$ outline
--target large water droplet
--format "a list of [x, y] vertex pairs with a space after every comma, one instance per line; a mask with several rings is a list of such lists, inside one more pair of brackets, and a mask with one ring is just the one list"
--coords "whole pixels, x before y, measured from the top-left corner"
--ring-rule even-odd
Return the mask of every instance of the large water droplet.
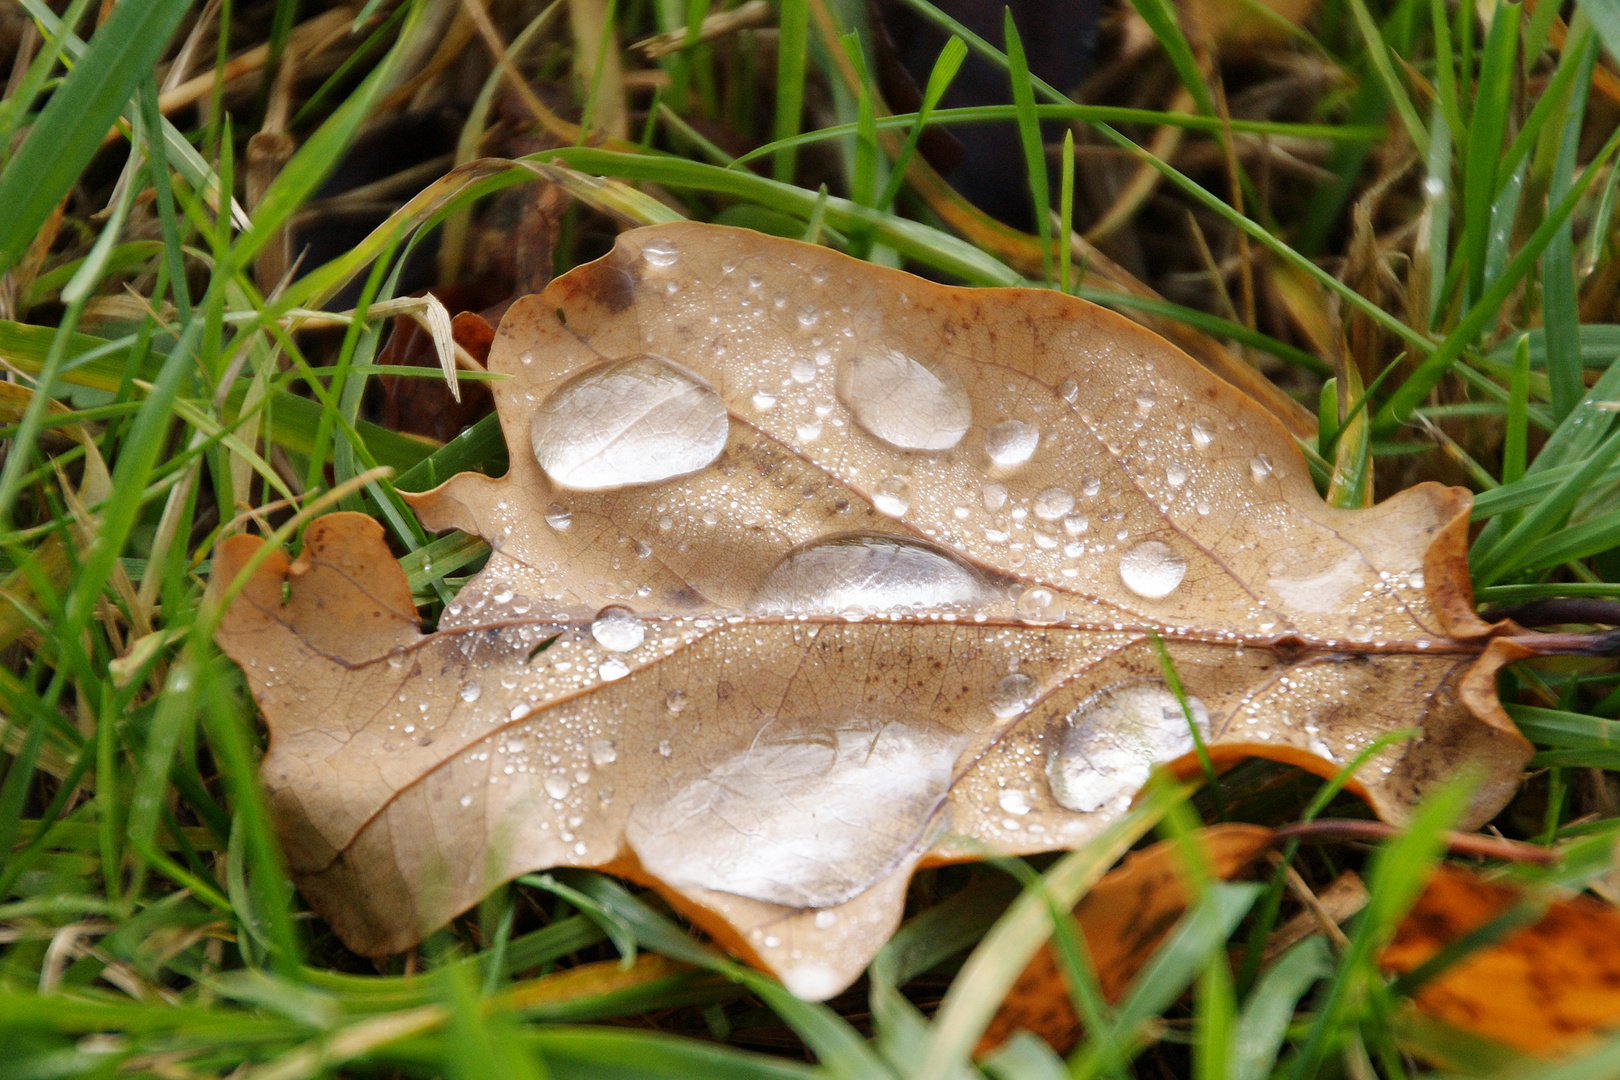
[[[1194, 749], [1194, 740], [1179, 702], [1162, 682], [1146, 681], [1109, 686], [1084, 700], [1057, 725], [1046, 769], [1054, 798], [1067, 809], [1085, 812], [1097, 810], [1112, 802], [1128, 800], [1146, 781], [1154, 764], [1170, 761]], [[1186, 702], [1203, 737], [1208, 737], [1208, 713], [1200, 700], [1189, 697]]]
[[1215, 435], [1215, 429], [1213, 423], [1208, 418], [1197, 418], [1190, 427], [1192, 441], [1200, 449], [1207, 449], [1211, 444]]
[[1027, 793], [1021, 788], [1008, 788], [1001, 791], [998, 797], [998, 804], [1003, 811], [1020, 816], [1028, 814], [1032, 808]]
[[[1036, 621], [1056, 621], [1063, 617], [1066, 607], [1054, 591], [1044, 586], [1032, 586], [1021, 593], [1014, 608], [1021, 618]], [[1053, 541], [1050, 546], [1054, 548], [1057, 544]]]
[[1047, 520], [1055, 520], [1064, 516], [1073, 508], [1075, 501], [1071, 493], [1060, 487], [1051, 487], [1042, 491], [1036, 496], [1033, 507], [1037, 517]]
[[1177, 588], [1185, 576], [1187, 568], [1185, 560], [1166, 544], [1160, 541], [1150, 540], [1139, 543], [1126, 552], [1120, 559], [1119, 572], [1122, 581], [1134, 594], [1149, 599], [1158, 599], [1167, 596]]
[[645, 628], [638, 615], [627, 607], [612, 605], [600, 610], [591, 624], [590, 630], [593, 637], [602, 647], [617, 652], [625, 652], [641, 647], [645, 637]]
[[924, 542], [899, 536], [855, 534], [815, 541], [789, 552], [764, 579], [755, 595], [753, 609], [763, 614], [839, 614], [851, 611], [866, 613], [913, 609], [976, 608], [993, 602], [994, 593], [976, 571], [947, 553]]
[[992, 713], [997, 719], [1006, 719], [1019, 715], [1029, 708], [1039, 697], [1039, 685], [1033, 677], [1016, 671], [1000, 679], [991, 692], [989, 705]]
[[852, 412], [857, 422], [872, 435], [900, 449], [930, 451], [950, 449], [959, 442], [971, 423], [971, 403], [957, 375], [946, 365], [926, 365], [891, 348], [880, 347], [850, 357], [843, 365], [837, 379], [837, 396]]
[[776, 721], [730, 757], [687, 779], [670, 796], [640, 801], [631, 811], [625, 833], [646, 871], [677, 888], [701, 887], [795, 908], [829, 908], [849, 900], [893, 872], [898, 861], [930, 841], [964, 738], [940, 730], [878, 720], [834, 721], [815, 717], [799, 721]]
[[1006, 467], [1016, 466], [1028, 461], [1036, 449], [1039, 439], [1039, 432], [1035, 425], [1016, 420], [1007, 420], [987, 428], [985, 439], [987, 454], [995, 465]]
[[551, 503], [545, 515], [545, 522], [552, 528], [558, 531], [562, 531], [570, 528], [572, 517], [571, 512], [568, 507], [560, 503]]
[[1250, 462], [1250, 470], [1252, 479], [1257, 483], [1262, 481], [1273, 473], [1273, 467], [1268, 455], [1261, 453], [1255, 455]]
[[695, 377], [656, 357], [639, 356], [594, 367], [577, 375], [552, 392], [531, 416], [531, 438], [536, 458], [549, 477], [561, 486], [583, 490], [598, 490], [659, 481], [700, 470], [716, 459], [724, 448], [728, 433], [728, 416], [718, 393]]

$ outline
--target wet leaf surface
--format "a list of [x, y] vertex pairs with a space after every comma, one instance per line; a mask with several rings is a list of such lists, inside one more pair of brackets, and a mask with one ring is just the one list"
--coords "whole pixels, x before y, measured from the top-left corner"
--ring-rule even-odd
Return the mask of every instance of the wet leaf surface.
[[[1474, 616], [1464, 558], [1469, 494], [1427, 483], [1365, 510], [1334, 510], [1319, 500], [1289, 434], [1260, 408], [1161, 339], [1111, 313], [1048, 291], [952, 289], [797, 243], [719, 227], [679, 224], [626, 232], [610, 255], [511, 305], [488, 354], [512, 468], [501, 480], [465, 473], [412, 501], [429, 529], [460, 528], [485, 538], [495, 551], [426, 636], [378, 525], [354, 514], [317, 520], [296, 563], [272, 556], [233, 605], [218, 640], [244, 668], [272, 732], [264, 772], [298, 886], [352, 948], [371, 955], [403, 949], [513, 875], [555, 865], [595, 866], [653, 885], [724, 944], [811, 999], [848, 986], [898, 923], [908, 877], [919, 864], [1076, 847], [1120, 813], [1155, 761], [1193, 768], [1188, 720], [1165, 686], [1149, 633], [1161, 633], [1216, 762], [1259, 753], [1330, 775], [1381, 734], [1422, 729], [1364, 764], [1353, 785], [1385, 819], [1399, 821], [1431, 784], [1467, 765], [1485, 773], [1471, 820], [1483, 821], [1510, 796], [1530, 749], [1495, 703], [1493, 676], [1511, 648]], [[238, 536], [220, 548], [215, 580], [229, 580], [260, 541]]]

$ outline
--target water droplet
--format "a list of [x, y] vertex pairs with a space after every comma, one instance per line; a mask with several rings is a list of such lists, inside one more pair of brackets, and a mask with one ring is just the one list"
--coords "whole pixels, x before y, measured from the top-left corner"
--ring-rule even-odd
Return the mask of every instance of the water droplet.
[[762, 389], [753, 394], [751, 401], [755, 409], [761, 411], [768, 411], [776, 406], [777, 400], [776, 395]]
[[973, 608], [991, 603], [994, 595], [978, 572], [948, 553], [924, 541], [889, 535], [852, 534], [815, 541], [789, 552], [766, 577], [756, 593], [752, 608], [761, 614], [839, 614], [851, 611], [871, 613], [895, 610]]
[[545, 515], [545, 521], [552, 528], [558, 531], [568, 530], [571, 524], [571, 512], [569, 508], [559, 503], [551, 503]]
[[630, 670], [629, 666], [621, 659], [617, 657], [610, 657], [600, 663], [597, 673], [599, 678], [604, 682], [615, 681], [627, 675]]
[[1055, 592], [1043, 586], [1034, 586], [1023, 590], [1014, 608], [1022, 619], [1050, 621], [1061, 619], [1064, 613], [1064, 606]]
[[591, 624], [591, 634], [598, 644], [607, 649], [617, 652], [625, 652], [641, 647], [645, 637], [645, 627], [637, 614], [626, 607], [613, 605], [600, 610]]
[[894, 872], [895, 858], [912, 843], [928, 844], [928, 830], [949, 790], [954, 764], [967, 743], [961, 734], [881, 719], [811, 716], [795, 721], [780, 718], [729, 756], [720, 758], [662, 798], [641, 800], [630, 810], [624, 834], [646, 871], [674, 888], [700, 887], [794, 908], [831, 908], [847, 901]]
[[1035, 679], [1025, 673], [1015, 672], [1000, 679], [990, 693], [990, 710], [997, 719], [1006, 719], [1019, 715], [1029, 708], [1039, 697], [1039, 686]]
[[1064, 518], [1063, 523], [1064, 532], [1071, 536], [1078, 536], [1086, 532], [1089, 527], [1089, 517], [1084, 514], [1072, 514]]
[[596, 739], [589, 746], [589, 755], [593, 764], [600, 768], [614, 763], [617, 759], [617, 751], [614, 742], [608, 739]]
[[1150, 412], [1156, 403], [1156, 395], [1150, 390], [1144, 390], [1137, 394], [1135, 400], [1139, 414], [1145, 415]]
[[569, 780], [561, 774], [554, 774], [547, 777], [543, 784], [544, 789], [551, 798], [559, 801], [567, 797], [571, 787]]
[[1251, 475], [1254, 481], [1258, 483], [1273, 473], [1273, 467], [1268, 455], [1261, 453], [1254, 456], [1249, 463]]
[[837, 923], [838, 917], [834, 911], [824, 909], [817, 912], [813, 920], [816, 928], [821, 929], [829, 929]]
[[796, 433], [799, 443], [810, 443], [816, 441], [822, 433], [822, 424], [820, 420], [810, 421], [796, 425]]
[[1039, 431], [1034, 425], [1017, 420], [1009, 420], [990, 426], [985, 435], [986, 452], [994, 464], [1005, 467], [1020, 465], [1028, 461], [1036, 449], [1039, 439]]
[[1008, 498], [1008, 491], [1004, 485], [997, 483], [985, 483], [981, 489], [983, 504], [986, 510], [992, 512], [998, 511], [1006, 505]]
[[909, 485], [905, 479], [897, 476], [890, 476], [880, 483], [872, 498], [874, 508], [886, 515], [900, 519], [910, 507], [910, 496]]
[[671, 743], [667, 740], [661, 740], [657, 746], [657, 751], [660, 756], [667, 758], [673, 754]]
[[1191, 437], [1195, 445], [1201, 450], [1208, 449], [1214, 439], [1215, 433], [1214, 425], [1209, 419], [1201, 417], [1194, 421], [1190, 429]]
[[[1126, 801], [1147, 781], [1151, 766], [1174, 759], [1192, 750], [1195, 743], [1179, 702], [1163, 683], [1151, 680], [1109, 686], [1088, 697], [1055, 726], [1053, 747], [1048, 756], [1047, 775], [1053, 795], [1062, 806], [1080, 812], [1093, 812], [1116, 800]], [[1207, 737], [1209, 720], [1206, 708], [1197, 698], [1189, 697], [1186, 703], [1202, 735]]]
[[1015, 788], [1009, 788], [1001, 791], [998, 798], [998, 804], [1003, 811], [1020, 816], [1028, 814], [1032, 808], [1027, 794], [1023, 789]]
[[719, 516], [717, 512], [711, 508], [703, 512], [700, 519], [707, 525], [712, 526], [718, 524]]
[[560, 486], [584, 490], [597, 490], [655, 482], [698, 471], [720, 456], [728, 436], [728, 416], [717, 391], [666, 361], [654, 357], [640, 356], [592, 367], [567, 381], [548, 396], [532, 415], [530, 432], [535, 456], [547, 475]]
[[802, 384], [810, 384], [816, 377], [816, 366], [813, 360], [807, 356], [794, 357], [790, 364], [789, 373], [794, 382]]
[[470, 807], [473, 801], [473, 798], [471, 794], [463, 794], [459, 800], [459, 805], [463, 807], [463, 808]]
[[1071, 493], [1060, 487], [1048, 487], [1036, 496], [1033, 506], [1036, 516], [1045, 520], [1055, 520], [1064, 516], [1073, 508], [1075, 501]]
[[1160, 541], [1150, 540], [1135, 545], [1121, 557], [1119, 565], [1120, 579], [1134, 593], [1146, 599], [1159, 599], [1167, 596], [1177, 588], [1185, 576], [1187, 568], [1185, 560], [1166, 544]]
[[481, 695], [482, 689], [480, 684], [476, 682], [467, 682], [462, 685], [460, 689], [460, 696], [463, 701], [470, 703], [477, 701]]
[[1409, 582], [1412, 588], [1419, 590], [1425, 589], [1425, 581], [1424, 572], [1420, 569], [1412, 572], [1409, 576]]
[[1179, 464], [1171, 463], [1166, 466], [1165, 474], [1167, 483], [1173, 488], [1179, 488], [1185, 484], [1188, 478], [1188, 473], [1185, 467]]
[[1070, 405], [1076, 404], [1079, 396], [1079, 388], [1077, 382], [1072, 379], [1065, 379], [1057, 391], [1061, 398]]
[[678, 259], [678, 252], [672, 243], [663, 238], [653, 238], [642, 248], [642, 256], [649, 265], [660, 268], [666, 268], [675, 264]]
[[670, 713], [677, 714], [683, 711], [687, 705], [687, 696], [684, 691], [676, 689], [670, 691], [665, 700], [666, 707]]
[[1083, 495], [1088, 498], [1096, 497], [1100, 490], [1100, 480], [1095, 477], [1087, 475], [1082, 478], [1081, 489]]
[[837, 394], [862, 428], [883, 441], [904, 450], [938, 451], [956, 446], [971, 424], [971, 403], [955, 371], [944, 365], [926, 364], [885, 346], [847, 358], [837, 377]]

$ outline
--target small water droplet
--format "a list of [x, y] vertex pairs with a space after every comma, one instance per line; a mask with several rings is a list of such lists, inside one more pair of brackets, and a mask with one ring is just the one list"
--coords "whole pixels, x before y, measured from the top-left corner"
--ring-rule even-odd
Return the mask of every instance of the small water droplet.
[[1166, 544], [1155, 539], [1136, 544], [1121, 557], [1119, 565], [1120, 579], [1134, 593], [1146, 599], [1159, 599], [1167, 596], [1177, 588], [1185, 576], [1187, 568], [1185, 560]]
[[1072, 514], [1064, 518], [1063, 525], [1065, 533], [1071, 536], [1078, 536], [1086, 532], [1089, 527], [1089, 517], [1084, 514]]
[[1050, 621], [1061, 619], [1064, 613], [1064, 607], [1056, 593], [1052, 590], [1043, 586], [1035, 586], [1026, 589], [1021, 593], [1015, 607], [1020, 617], [1031, 620]]
[[810, 421], [796, 425], [796, 435], [800, 443], [811, 443], [817, 440], [822, 432], [823, 426], [820, 420]]
[[707, 525], [712, 526], [718, 524], [719, 516], [716, 510], [708, 509], [703, 512], [700, 519]]
[[1048, 487], [1036, 496], [1033, 506], [1036, 516], [1044, 520], [1056, 520], [1064, 516], [1073, 508], [1075, 501], [1071, 493], [1060, 487]]
[[469, 807], [473, 803], [473, 798], [471, 794], [463, 794], [459, 800], [459, 805], [464, 808]]
[[1263, 453], [1254, 455], [1249, 464], [1252, 478], [1257, 483], [1262, 481], [1273, 473], [1273, 466], [1268, 456]]
[[824, 909], [818, 911], [814, 917], [814, 924], [817, 929], [829, 929], [837, 923], [838, 917], [836, 913], [831, 910]]
[[543, 783], [544, 790], [554, 800], [564, 800], [569, 793], [571, 786], [566, 776], [559, 774], [554, 774], [547, 777]]
[[1213, 423], [1207, 418], [1200, 417], [1193, 422], [1190, 429], [1191, 439], [1200, 450], [1208, 449], [1215, 436], [1215, 429]]
[[593, 764], [600, 768], [614, 763], [617, 759], [617, 751], [614, 742], [608, 739], [596, 739], [589, 745], [589, 755]]
[[678, 252], [672, 243], [662, 238], [655, 238], [646, 244], [642, 251], [643, 257], [648, 264], [654, 267], [665, 268], [672, 266], [678, 261]]
[[657, 746], [657, 751], [660, 756], [667, 758], [672, 755], [672, 748], [671, 743], [667, 740], [661, 740]]
[[459, 692], [461, 699], [465, 702], [471, 703], [477, 701], [481, 695], [482, 689], [480, 684], [476, 682], [467, 682], [462, 685]]
[[1058, 391], [1061, 398], [1070, 405], [1076, 404], [1079, 396], [1079, 388], [1077, 382], [1072, 379], [1066, 379], [1060, 386]]
[[1425, 581], [1424, 572], [1420, 569], [1412, 572], [1409, 576], [1409, 582], [1412, 588], [1419, 590], [1425, 589]]
[[1008, 500], [1008, 490], [1004, 485], [997, 483], [985, 483], [981, 489], [983, 504], [986, 510], [992, 512], [998, 511], [1004, 507]]
[[789, 373], [793, 381], [802, 384], [808, 384], [814, 381], [816, 374], [816, 366], [813, 360], [807, 356], [794, 357], [790, 364]]
[[1156, 395], [1150, 390], [1144, 390], [1137, 394], [1135, 400], [1138, 412], [1143, 415], [1149, 414], [1156, 403]]
[[910, 509], [910, 486], [904, 478], [892, 475], [881, 482], [872, 497], [874, 508], [881, 513], [896, 518], [901, 518]]
[[677, 714], [683, 711], [687, 705], [687, 696], [684, 691], [676, 689], [670, 691], [665, 700], [666, 707], [670, 713]]
[[592, 622], [590, 628], [593, 638], [604, 648], [617, 652], [625, 652], [641, 647], [645, 637], [645, 627], [637, 614], [628, 608], [617, 605], [611, 605], [601, 609]]
[[1001, 791], [998, 798], [998, 804], [1003, 811], [1020, 816], [1028, 814], [1032, 808], [1027, 794], [1023, 789], [1015, 788], [1008, 788]]
[[774, 408], [778, 400], [776, 395], [765, 390], [761, 389], [752, 396], [752, 404], [755, 409], [761, 411], [768, 411]]
[[987, 429], [985, 438], [986, 452], [994, 464], [1005, 468], [1023, 464], [1031, 458], [1038, 444], [1039, 432], [1035, 425], [1016, 420], [1008, 420], [996, 424]]
[[1179, 488], [1185, 484], [1188, 478], [1188, 473], [1185, 467], [1179, 464], [1171, 463], [1166, 466], [1165, 474], [1167, 483], [1173, 488]]
[[1081, 488], [1082, 494], [1088, 498], [1096, 497], [1100, 490], [1100, 479], [1089, 475], [1082, 477]]
[[560, 503], [551, 503], [545, 515], [545, 521], [553, 530], [562, 531], [570, 527], [572, 518], [570, 509]]
[[621, 659], [617, 657], [610, 657], [599, 664], [597, 673], [599, 678], [604, 682], [615, 681], [627, 675], [630, 670], [629, 666]]
[[1039, 686], [1035, 679], [1024, 673], [1016, 672], [1001, 678], [991, 692], [990, 699], [991, 712], [997, 719], [1006, 719], [1019, 715], [1029, 708], [1039, 697]]

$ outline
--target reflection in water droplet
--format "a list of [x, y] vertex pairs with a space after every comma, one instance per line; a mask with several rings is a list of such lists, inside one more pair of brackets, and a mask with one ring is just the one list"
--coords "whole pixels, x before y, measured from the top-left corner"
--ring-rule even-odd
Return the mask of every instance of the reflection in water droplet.
[[897, 518], [903, 517], [910, 506], [910, 491], [908, 482], [900, 477], [891, 476], [882, 481], [873, 495], [873, 505], [880, 513]]
[[661, 268], [666, 268], [675, 264], [678, 259], [678, 253], [674, 245], [664, 238], [654, 238], [642, 250], [643, 259], [651, 266]]
[[578, 374], [553, 391], [532, 415], [530, 433], [536, 459], [555, 484], [582, 490], [597, 490], [659, 481], [703, 469], [723, 452], [728, 433], [728, 415], [717, 391], [662, 359], [641, 356], [596, 366]]
[[1019, 715], [1029, 708], [1039, 697], [1039, 686], [1035, 679], [1025, 673], [1015, 672], [1002, 678], [990, 692], [990, 710], [997, 719], [1006, 719]]
[[1250, 462], [1250, 470], [1253, 480], [1258, 483], [1273, 473], [1273, 467], [1268, 455], [1261, 453], [1254, 456]]
[[617, 760], [617, 751], [614, 742], [608, 739], [596, 739], [589, 746], [589, 755], [593, 764], [600, 768], [613, 763]]
[[985, 439], [987, 454], [995, 465], [1006, 467], [1019, 465], [1028, 461], [1036, 449], [1039, 439], [1039, 431], [1034, 425], [1016, 420], [1007, 420], [987, 428]]
[[479, 683], [470, 681], [462, 685], [460, 689], [460, 697], [465, 702], [471, 703], [477, 701], [481, 695], [482, 689]]
[[629, 673], [629, 667], [623, 660], [616, 657], [609, 657], [598, 666], [597, 676], [604, 682], [618, 680]]
[[569, 780], [564, 776], [557, 773], [547, 777], [543, 783], [543, 788], [550, 797], [555, 800], [562, 800], [568, 795], [571, 786]]
[[1214, 425], [1209, 419], [1201, 417], [1194, 421], [1190, 428], [1192, 441], [1200, 449], [1207, 449], [1212, 443], [1215, 433]]
[[1037, 517], [1047, 520], [1055, 520], [1064, 516], [1073, 508], [1075, 500], [1071, 493], [1060, 487], [1051, 487], [1042, 491], [1036, 496], [1033, 507]]
[[820, 716], [798, 721], [775, 720], [737, 752], [698, 774], [688, 774], [670, 796], [644, 800], [631, 808], [626, 835], [645, 869], [675, 888], [700, 887], [796, 908], [829, 908], [849, 900], [894, 871], [899, 860], [930, 842], [964, 738], [937, 728], [858, 718], [830, 723]]
[[1032, 808], [1027, 794], [1023, 789], [1015, 788], [1009, 788], [1001, 791], [998, 798], [998, 804], [1003, 811], [1020, 816], [1028, 814]]
[[859, 425], [876, 437], [900, 449], [932, 451], [949, 449], [958, 443], [971, 424], [971, 406], [966, 392], [954, 371], [944, 364], [924, 364], [891, 348], [880, 347], [849, 357], [838, 372], [837, 397], [850, 409]]
[[[1155, 680], [1114, 685], [1103, 689], [1080, 703], [1067, 717], [1053, 725], [1053, 746], [1048, 756], [1047, 775], [1053, 795], [1060, 805], [1075, 811], [1092, 812], [1118, 800], [1122, 805], [1146, 782], [1151, 766], [1179, 757], [1195, 748], [1192, 734], [1179, 702], [1164, 684]], [[1187, 697], [1187, 704], [1203, 738], [1208, 736], [1209, 720], [1206, 708], [1197, 698]]]
[[976, 571], [948, 553], [922, 541], [898, 536], [855, 534], [815, 541], [789, 552], [764, 579], [754, 596], [753, 609], [760, 614], [827, 615], [853, 611], [864, 613], [921, 609], [973, 609], [992, 603], [995, 595]]
[[545, 515], [545, 522], [552, 528], [558, 531], [568, 530], [571, 524], [571, 511], [561, 503], [551, 503]]
[[590, 630], [593, 637], [602, 647], [617, 652], [630, 651], [641, 646], [645, 637], [645, 629], [639, 615], [624, 606], [612, 605], [600, 610], [591, 624]]
[[1167, 596], [1177, 588], [1185, 576], [1187, 568], [1185, 560], [1166, 544], [1159, 541], [1149, 540], [1135, 545], [1121, 557], [1119, 567], [1120, 580], [1136, 595], [1149, 599], [1158, 599]]

